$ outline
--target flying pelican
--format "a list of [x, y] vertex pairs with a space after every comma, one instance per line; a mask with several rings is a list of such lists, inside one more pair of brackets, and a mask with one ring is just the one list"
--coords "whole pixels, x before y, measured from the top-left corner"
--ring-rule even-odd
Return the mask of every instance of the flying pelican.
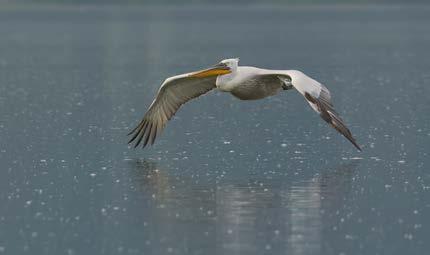
[[202, 70], [175, 76], [168, 78], [164, 81], [159, 89], [156, 97], [140, 122], [128, 135], [132, 135], [129, 144], [135, 141], [134, 147], [137, 147], [143, 140], [143, 147], [149, 144], [153, 144], [158, 134], [160, 134], [167, 122], [175, 114], [179, 107], [190, 100], [206, 93], [213, 89], [217, 89], [224, 92], [229, 92], [234, 96], [242, 100], [253, 100], [260, 99], [277, 94], [281, 90], [288, 90], [294, 88], [303, 96], [314, 110], [328, 123], [351, 142], [357, 149], [361, 151], [361, 147], [357, 144], [350, 131], [334, 109], [331, 100], [331, 96], [329, 90], [323, 85], [299, 71], [295, 70], [274, 70], [264, 69], [248, 66], [238, 66], [239, 59], [237, 58], [223, 60], [212, 67]]

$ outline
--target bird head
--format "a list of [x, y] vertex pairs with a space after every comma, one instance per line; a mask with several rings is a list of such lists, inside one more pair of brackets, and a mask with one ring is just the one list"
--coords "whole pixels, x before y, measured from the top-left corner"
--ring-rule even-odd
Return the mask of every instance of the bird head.
[[232, 58], [228, 59], [225, 59], [220, 62], [220, 64], [224, 64], [228, 67], [229, 67], [231, 71], [236, 70], [238, 66], [239, 60], [239, 58]]

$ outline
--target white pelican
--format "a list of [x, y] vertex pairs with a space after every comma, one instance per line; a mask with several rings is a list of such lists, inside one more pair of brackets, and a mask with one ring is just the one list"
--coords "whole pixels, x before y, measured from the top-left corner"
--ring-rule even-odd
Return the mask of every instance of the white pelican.
[[150, 143], [151, 145], [154, 143], [156, 136], [160, 134], [167, 122], [174, 115], [181, 105], [192, 99], [204, 94], [213, 89], [217, 89], [224, 92], [229, 92], [234, 96], [242, 100], [253, 100], [260, 99], [277, 94], [281, 90], [288, 90], [294, 88], [301, 93], [313, 109], [320, 114], [323, 119], [344, 136], [359, 150], [362, 151], [349, 130], [334, 109], [332, 104], [329, 90], [323, 85], [299, 71], [295, 70], [274, 70], [264, 69], [248, 66], [238, 66], [239, 58], [223, 60], [211, 68], [175, 76], [166, 79], [159, 89], [156, 97], [140, 122], [128, 135], [132, 135], [129, 143], [135, 142], [134, 147], [137, 147], [143, 140], [143, 147]]

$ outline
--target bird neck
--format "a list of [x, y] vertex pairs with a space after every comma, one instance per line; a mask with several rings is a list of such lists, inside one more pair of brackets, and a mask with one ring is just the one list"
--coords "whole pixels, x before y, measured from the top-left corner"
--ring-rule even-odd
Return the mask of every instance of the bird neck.
[[232, 70], [232, 72], [228, 74], [223, 75], [219, 75], [216, 80], [216, 86], [219, 90], [227, 92], [231, 91], [233, 87], [233, 83], [232, 85], [234, 79], [237, 75], [237, 70]]

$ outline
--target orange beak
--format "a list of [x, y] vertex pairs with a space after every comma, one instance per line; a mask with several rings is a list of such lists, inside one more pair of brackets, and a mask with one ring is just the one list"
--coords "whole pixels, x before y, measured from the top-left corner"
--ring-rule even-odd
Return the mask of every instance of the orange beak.
[[220, 64], [215, 65], [212, 67], [202, 70], [194, 72], [189, 75], [189, 77], [201, 78], [213, 76], [218, 75], [228, 74], [232, 72], [231, 71], [229, 67], [222, 63], [218, 63]]

